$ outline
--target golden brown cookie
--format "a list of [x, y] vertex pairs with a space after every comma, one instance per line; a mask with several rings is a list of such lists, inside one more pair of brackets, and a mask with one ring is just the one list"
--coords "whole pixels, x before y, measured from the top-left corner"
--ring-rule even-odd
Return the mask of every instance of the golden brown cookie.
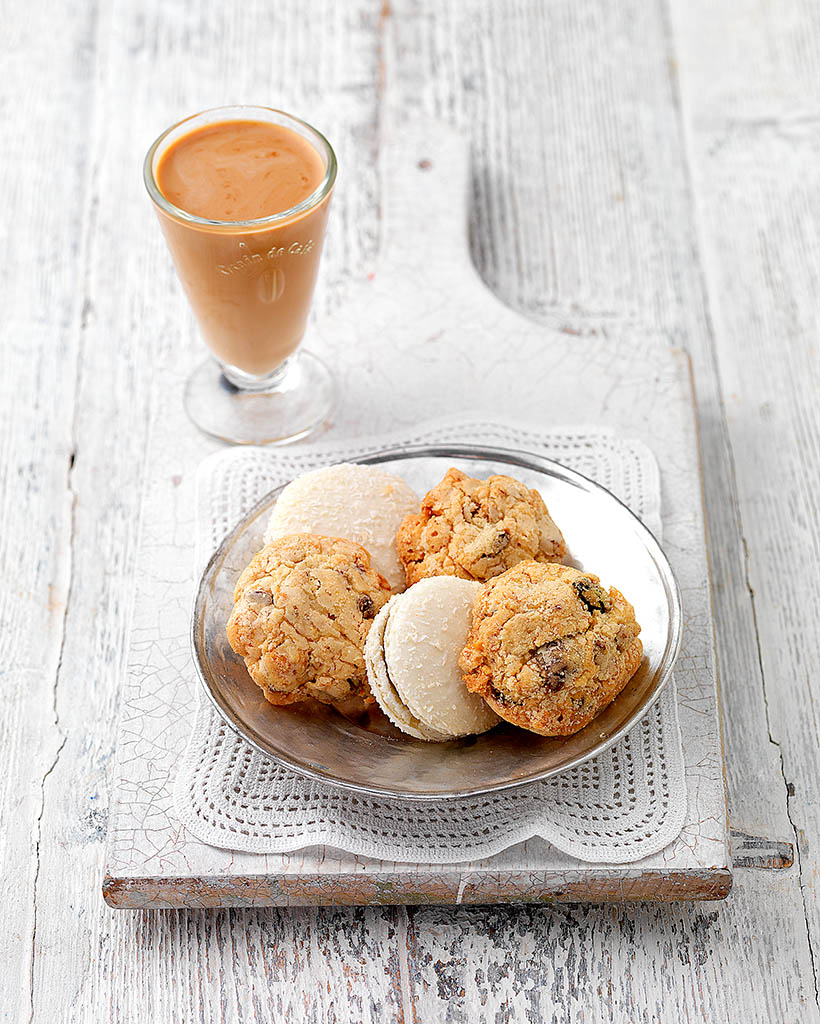
[[524, 561], [483, 586], [474, 604], [470, 632], [459, 662], [468, 689], [481, 695], [500, 716], [518, 726], [546, 736], [568, 736], [584, 727], [619, 694], [640, 665], [643, 652], [633, 608], [617, 590], [603, 588], [596, 576], [565, 566]]
[[373, 619], [392, 594], [388, 582], [371, 567], [369, 553], [356, 542], [307, 534], [295, 534], [279, 538], [261, 550], [242, 573], [235, 589], [233, 611], [227, 625], [227, 636], [234, 651], [244, 659], [253, 681], [261, 687], [267, 700], [278, 705], [313, 698], [326, 703], [349, 706], [351, 697], [371, 702], [363, 656], [364, 642]]
[[485, 480], [475, 479], [452, 467], [440, 483], [425, 496], [420, 512], [407, 516], [400, 527], [396, 539], [399, 557], [404, 566], [408, 586], [425, 577], [450, 575], [482, 581], [493, 578], [524, 559], [542, 562], [560, 561], [566, 553], [566, 545], [560, 531], [551, 518], [540, 494], [508, 476], [494, 475]]

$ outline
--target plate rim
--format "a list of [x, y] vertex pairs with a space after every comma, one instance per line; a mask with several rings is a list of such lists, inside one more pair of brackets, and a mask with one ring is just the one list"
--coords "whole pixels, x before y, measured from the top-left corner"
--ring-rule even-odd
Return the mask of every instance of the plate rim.
[[621, 499], [601, 484], [551, 458], [521, 449], [453, 442], [434, 444], [417, 443], [374, 450], [351, 458], [334, 458], [332, 452], [323, 468], [350, 462], [365, 465], [422, 457], [437, 458], [463, 458], [474, 461], [497, 461], [544, 473], [545, 465], [555, 475], [585, 489], [598, 491], [618, 504], [644, 536], [664, 584], [670, 616], [670, 625], [661, 677], [654, 689], [618, 730], [566, 764], [533, 772], [528, 776], [461, 790], [421, 793], [355, 783], [292, 761], [263, 747], [242, 729], [210, 687], [201, 663], [197, 633], [209, 581], [216, 565], [224, 556], [237, 536], [296, 476], [265, 493], [234, 525], [223, 538], [204, 566], [196, 586], [190, 622], [189, 636], [192, 658], [200, 684], [220, 717], [231, 730], [260, 753], [299, 775], [313, 781], [365, 795], [411, 802], [469, 798], [513, 789], [550, 778], [576, 768], [610, 749], [644, 718], [656, 703], [668, 684], [681, 649], [683, 637], [683, 611], [681, 591], [674, 571], [656, 536]]

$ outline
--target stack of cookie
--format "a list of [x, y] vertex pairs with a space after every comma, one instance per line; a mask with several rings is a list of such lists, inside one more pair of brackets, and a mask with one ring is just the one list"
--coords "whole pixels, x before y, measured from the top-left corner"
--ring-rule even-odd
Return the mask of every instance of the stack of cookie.
[[539, 493], [504, 475], [477, 480], [454, 468], [420, 502], [405, 481], [376, 467], [345, 464], [305, 474], [282, 491], [265, 534], [265, 545], [239, 577], [227, 638], [270, 703], [283, 704], [314, 698], [349, 713], [375, 701], [400, 730], [419, 739], [438, 742], [484, 732], [503, 720], [545, 736], [565, 736], [584, 728], [621, 691], [641, 663], [642, 647], [633, 608], [616, 589], [604, 589], [597, 577], [562, 564], [567, 548]]

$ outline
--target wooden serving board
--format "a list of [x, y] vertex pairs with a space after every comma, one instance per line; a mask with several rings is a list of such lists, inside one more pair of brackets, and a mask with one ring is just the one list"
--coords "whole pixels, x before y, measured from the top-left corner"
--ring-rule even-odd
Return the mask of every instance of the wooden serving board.
[[218, 446], [187, 423], [180, 391], [188, 367], [168, 368], [158, 375], [157, 411], [148, 454], [152, 480], [143, 508], [142, 539], [135, 583], [129, 669], [124, 683], [115, 786], [103, 893], [108, 904], [121, 908], [331, 904], [454, 903], [716, 899], [726, 896], [732, 879], [723, 771], [717, 677], [697, 438], [688, 356], [642, 331], [638, 339], [621, 330], [593, 338], [555, 330], [523, 318], [497, 301], [481, 282], [469, 258], [467, 227], [468, 154], [465, 145], [447, 129], [428, 124], [407, 127], [384, 147], [385, 229], [381, 267], [336, 314], [315, 328], [307, 344], [335, 368], [341, 400], [325, 437], [333, 441], [414, 428], [446, 413], [535, 426], [604, 425], [649, 444], [662, 470], [664, 545], [682, 587], [685, 622], [684, 643], [676, 674], [687, 777], [688, 813], [681, 837], [663, 852], [632, 865], [585, 864], [534, 838], [487, 860], [460, 865], [394, 864], [315, 847], [289, 855], [245, 854], [206, 846], [185, 832], [175, 818], [171, 790], [174, 767], [189, 734], [196, 685], [188, 641], [193, 586], [194, 482], [198, 461]]

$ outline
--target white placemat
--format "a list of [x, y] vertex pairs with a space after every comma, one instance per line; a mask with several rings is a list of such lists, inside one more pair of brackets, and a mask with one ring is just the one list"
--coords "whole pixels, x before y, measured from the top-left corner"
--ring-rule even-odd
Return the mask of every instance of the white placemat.
[[[481, 859], [537, 835], [571, 856], [587, 862], [630, 863], [660, 851], [679, 835], [686, 812], [686, 791], [674, 679], [646, 717], [611, 750], [577, 768], [550, 779], [495, 794], [432, 804], [367, 797], [303, 778], [256, 751], [223, 722], [204, 693], [200, 693], [190, 740], [177, 772], [174, 789], [175, 806], [182, 823], [202, 842], [223, 848], [262, 853], [281, 853], [322, 844], [357, 854], [395, 862], [452, 863]], [[237, 448], [216, 454], [203, 461], [198, 473], [197, 560], [192, 585], [212, 552], [240, 516], [270, 489], [307, 470], [400, 444], [448, 442], [487, 444], [537, 452], [593, 478], [618, 496], [660, 537], [660, 484], [657, 463], [647, 446], [595, 428], [542, 432], [479, 421], [469, 423], [441, 421], [417, 431], [343, 444], [314, 444], [286, 450]]]

